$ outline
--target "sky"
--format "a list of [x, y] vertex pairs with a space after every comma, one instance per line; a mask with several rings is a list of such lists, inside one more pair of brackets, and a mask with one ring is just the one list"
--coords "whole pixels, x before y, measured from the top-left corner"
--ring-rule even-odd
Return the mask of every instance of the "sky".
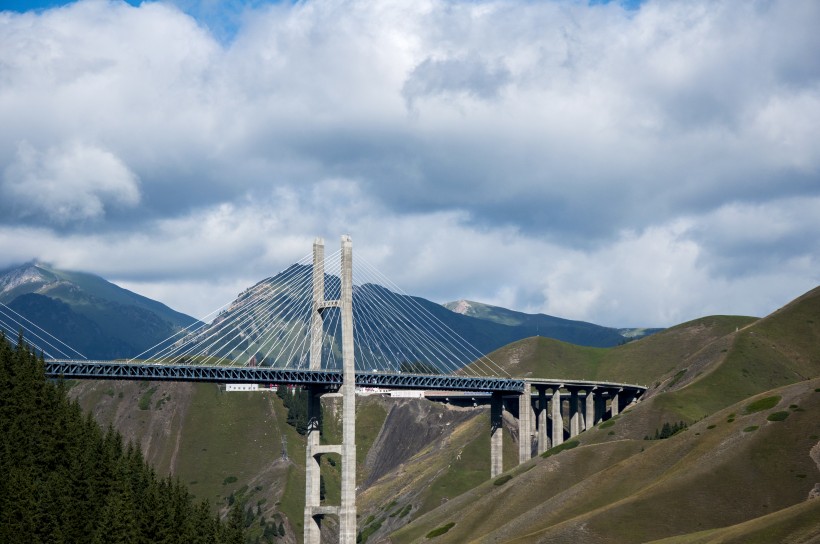
[[353, 236], [355, 258], [364, 259], [407, 292], [441, 302], [466, 299], [618, 327], [663, 327], [711, 314], [765, 315], [820, 284], [820, 37], [820, 2], [809, 0], [590, 2], [563, 0], [416, 0], [267, 2], [231, 0], [29, 2], [0, 0], [0, 268], [33, 260], [94, 273], [199, 318], [235, 297], [241, 290], [307, 255], [317, 235], [334, 251], [342, 234]]

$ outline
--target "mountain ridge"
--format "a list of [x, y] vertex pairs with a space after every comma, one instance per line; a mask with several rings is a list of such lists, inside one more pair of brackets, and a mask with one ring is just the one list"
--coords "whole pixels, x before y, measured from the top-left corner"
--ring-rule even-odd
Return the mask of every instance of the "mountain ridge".
[[[105, 359], [134, 357], [183, 329], [199, 323], [196, 319], [174, 310], [159, 302], [122, 288], [97, 275], [84, 272], [61, 270], [49, 264], [34, 261], [0, 271], [0, 302], [46, 330], [87, 357]], [[626, 342], [629, 335], [618, 330], [589, 323], [563, 319], [542, 314], [532, 315], [478, 303], [472, 303], [473, 312], [457, 313], [424, 298], [396, 293], [373, 283], [356, 287], [363, 291], [376, 291], [372, 296], [385, 301], [393, 300], [398, 307], [409, 301], [432, 316], [432, 322], [442, 323], [483, 354], [520, 339], [535, 335], [548, 336], [582, 345], [604, 347]], [[259, 282], [239, 294], [224, 313], [217, 317], [213, 325], [244, 304], [245, 300], [265, 285], [292, 273], [297, 265], [293, 265], [278, 275]], [[390, 326], [363, 312], [356, 316], [374, 330]], [[18, 327], [0, 313], [0, 320], [4, 320], [7, 335], [15, 337]], [[326, 288], [331, 289], [339, 280], [334, 276], [326, 276]], [[231, 357], [236, 346], [229, 342], [223, 355]], [[249, 337], [257, 336], [257, 332], [251, 328], [243, 332]], [[285, 364], [292, 359], [292, 354], [279, 361], [275, 364]], [[289, 317], [280, 315], [273, 318], [285, 320]], [[656, 331], [648, 328], [639, 334]]]
[[122, 288], [94, 274], [60, 270], [43, 263], [31, 262], [20, 266], [8, 268], [0, 273], [0, 301], [17, 316], [6, 310], [0, 311], [0, 319], [7, 334], [12, 335], [19, 329], [20, 315], [58, 339], [54, 341], [41, 331], [40, 343], [45, 343], [42, 347], [56, 356], [81, 357], [108, 359], [132, 357], [180, 330], [198, 323], [196, 319], [174, 310], [159, 302]]
[[[528, 336], [543, 336], [581, 345], [600, 347], [609, 347], [642, 338], [663, 330], [663, 328], [635, 327], [613, 328], [579, 320], [566, 319], [541, 313], [531, 314], [466, 299], [459, 300], [445, 303], [441, 305], [455, 313], [513, 327], [519, 327], [529, 332]], [[585, 341], [577, 341], [584, 338], [588, 339]]]

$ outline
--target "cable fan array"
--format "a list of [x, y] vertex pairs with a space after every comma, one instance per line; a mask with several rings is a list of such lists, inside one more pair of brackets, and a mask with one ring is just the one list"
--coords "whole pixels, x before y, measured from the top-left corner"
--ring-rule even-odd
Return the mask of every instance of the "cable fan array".
[[42, 353], [44, 357], [53, 359], [57, 358], [72, 359], [80, 358], [87, 359], [84, 355], [0, 301], [0, 330], [13, 345], [17, 344], [19, 334], [25, 339], [25, 343], [31, 346], [36, 351]]
[[[312, 258], [310, 254], [275, 276], [262, 281], [242, 293], [231, 303], [212, 313], [215, 317], [210, 324], [202, 324], [183, 331], [134, 358], [158, 364], [185, 364], [235, 366], [258, 366], [295, 369], [309, 369], [310, 330], [313, 307]], [[357, 258], [353, 278], [354, 357], [357, 371], [423, 374], [453, 374], [483, 376], [499, 376], [507, 373], [440, 320], [418, 300], [402, 292], [364, 259]], [[322, 354], [321, 369], [342, 370], [341, 313], [338, 308], [323, 308]], [[340, 250], [326, 257], [324, 300], [331, 301], [340, 298]]]

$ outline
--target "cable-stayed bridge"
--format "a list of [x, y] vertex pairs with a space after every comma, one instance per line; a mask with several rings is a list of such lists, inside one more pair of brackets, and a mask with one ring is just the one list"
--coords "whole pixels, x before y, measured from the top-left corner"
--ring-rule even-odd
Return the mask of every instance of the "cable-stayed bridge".
[[[24, 330], [27, 341], [44, 354], [47, 376], [77, 379], [112, 379], [303, 385], [309, 392], [306, 468], [305, 543], [319, 543], [321, 518], [330, 514], [339, 518], [340, 542], [354, 543], [356, 536], [355, 475], [355, 387], [481, 392], [490, 396], [491, 477], [502, 472], [502, 423], [504, 410], [508, 408], [519, 420], [519, 462], [580, 433], [635, 401], [645, 389], [637, 385], [560, 379], [550, 380], [514, 378], [431, 313], [420, 300], [405, 294], [367, 262], [359, 259], [354, 273], [351, 239], [343, 235], [340, 249], [326, 258], [323, 240], [315, 240], [312, 253], [277, 275], [257, 283], [206, 318], [127, 360], [92, 361], [6, 306], [0, 304], [0, 328], [13, 342], [19, 330]], [[343, 439], [340, 445], [320, 445], [318, 424], [321, 395], [333, 391], [341, 392]], [[319, 457], [338, 453], [342, 459], [341, 505], [322, 506], [319, 499]]]

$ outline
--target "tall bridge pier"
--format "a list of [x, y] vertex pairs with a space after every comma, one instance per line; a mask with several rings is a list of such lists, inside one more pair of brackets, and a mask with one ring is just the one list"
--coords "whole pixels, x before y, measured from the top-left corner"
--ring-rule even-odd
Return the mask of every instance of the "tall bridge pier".
[[[519, 437], [518, 460], [520, 464], [545, 451], [561, 444], [568, 438], [572, 438], [605, 420], [616, 416], [624, 409], [634, 403], [644, 389], [637, 386], [606, 383], [584, 382], [562, 382], [536, 379], [524, 381], [524, 389], [513, 404], [517, 411]], [[494, 393], [491, 400], [491, 477], [495, 477], [503, 472], [501, 421], [505, 407], [503, 393]], [[508, 396], [507, 400], [516, 399]]]
[[[329, 308], [338, 308], [341, 312], [343, 375], [340, 391], [342, 396], [342, 445], [320, 445], [319, 415], [321, 408], [321, 395], [327, 390], [319, 385], [308, 385], [308, 424], [306, 446], [306, 486], [304, 520], [304, 544], [319, 544], [321, 540], [321, 521], [325, 515], [337, 515], [339, 519], [339, 544], [354, 544], [356, 540], [356, 513], [355, 376], [352, 294], [352, 242], [349, 236], [341, 236], [341, 291], [339, 300], [324, 300], [324, 241], [318, 237], [313, 243], [313, 302], [311, 325], [309, 366], [311, 370], [321, 370], [323, 326], [323, 313]], [[337, 506], [322, 506], [320, 498], [320, 468], [321, 455], [330, 453], [341, 454], [341, 504]]]

